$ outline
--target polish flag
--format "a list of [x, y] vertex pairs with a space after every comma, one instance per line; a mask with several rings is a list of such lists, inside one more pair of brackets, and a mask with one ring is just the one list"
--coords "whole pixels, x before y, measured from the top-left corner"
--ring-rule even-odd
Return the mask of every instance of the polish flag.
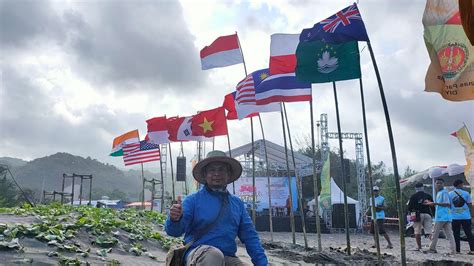
[[224, 36], [219, 37], [210, 45], [203, 48], [200, 52], [202, 70], [205, 70], [220, 67], [224, 67], [236, 64], [243, 63], [243, 58], [240, 49], [237, 34], [232, 35]]
[[299, 41], [299, 34], [283, 34], [278, 33], [278, 34], [271, 34], [270, 55], [270, 60], [269, 69], [270, 75], [282, 74], [289, 73], [294, 73], [296, 66], [296, 51]]
[[162, 116], [164, 117], [156, 117], [146, 120], [148, 133], [147, 136], [147, 141], [153, 144], [160, 144], [169, 143], [169, 135], [167, 125], [167, 120], [166, 116]]

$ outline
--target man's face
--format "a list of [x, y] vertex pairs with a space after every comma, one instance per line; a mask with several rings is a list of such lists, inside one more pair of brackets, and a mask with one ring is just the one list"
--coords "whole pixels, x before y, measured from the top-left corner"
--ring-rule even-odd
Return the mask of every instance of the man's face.
[[435, 183], [435, 187], [437, 191], [438, 189], [438, 191], [442, 189], [444, 186], [444, 182], [440, 180], [437, 180]]
[[379, 194], [379, 190], [374, 190], [374, 194], [376, 198]]
[[210, 188], [222, 188], [227, 186], [228, 181], [230, 177], [230, 170], [228, 164], [227, 164], [220, 162], [212, 162], [206, 166], [204, 173], [205, 175], [206, 182]]

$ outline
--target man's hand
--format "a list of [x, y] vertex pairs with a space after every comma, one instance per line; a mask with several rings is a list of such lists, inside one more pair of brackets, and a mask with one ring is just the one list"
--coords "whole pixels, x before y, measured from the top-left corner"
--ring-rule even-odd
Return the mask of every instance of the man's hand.
[[423, 205], [431, 206], [435, 206], [435, 203], [428, 200], [425, 200], [423, 203]]
[[182, 215], [182, 211], [181, 196], [178, 196], [177, 201], [177, 203], [173, 204], [170, 209], [170, 219], [175, 222], [179, 221], [181, 219]]

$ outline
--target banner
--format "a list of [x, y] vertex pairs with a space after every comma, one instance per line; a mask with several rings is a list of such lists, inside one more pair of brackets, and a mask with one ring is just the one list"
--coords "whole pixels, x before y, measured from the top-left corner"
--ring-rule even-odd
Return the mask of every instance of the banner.
[[[273, 208], [286, 208], [286, 202], [289, 196], [288, 183], [288, 177], [270, 177], [270, 185], [272, 205]], [[253, 192], [254, 190], [252, 182], [252, 177], [241, 177], [234, 182], [235, 188], [235, 195], [239, 197], [245, 203], [248, 208], [251, 208], [253, 203]], [[268, 185], [267, 177], [255, 177], [256, 193], [256, 210], [261, 211], [269, 208]], [[296, 211], [298, 206], [297, 202], [296, 177], [291, 177], [292, 200], [293, 210]]]

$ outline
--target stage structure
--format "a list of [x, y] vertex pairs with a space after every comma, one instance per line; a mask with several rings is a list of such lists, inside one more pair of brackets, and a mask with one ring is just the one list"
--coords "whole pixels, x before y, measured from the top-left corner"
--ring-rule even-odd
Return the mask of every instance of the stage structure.
[[[362, 133], [341, 133], [343, 139], [355, 139], [356, 163], [356, 169], [358, 185], [358, 199], [360, 206], [358, 218], [362, 220], [364, 216], [363, 213], [367, 208], [366, 176], [365, 175], [364, 159], [363, 144], [362, 140], [363, 136]], [[339, 139], [339, 134], [336, 132], [328, 132], [327, 114], [324, 113], [320, 115], [321, 131], [321, 150], [322, 158], [326, 158], [329, 154], [329, 148], [328, 139]], [[329, 227], [332, 225], [332, 213], [326, 213], [323, 217]], [[360, 220], [357, 224], [362, 225], [364, 221]]]
[[[269, 166], [269, 176], [279, 176], [283, 177], [287, 176], [287, 171], [285, 153], [285, 148], [272, 142], [265, 140]], [[232, 157], [240, 161], [243, 167], [243, 172], [242, 176], [252, 176], [252, 144], [249, 143], [231, 150]], [[264, 141], [261, 139], [254, 142], [255, 162], [255, 166], [256, 176], [266, 176], [265, 150]], [[313, 172], [312, 163], [312, 158], [295, 151], [296, 171], [300, 177], [308, 176], [312, 176]], [[294, 177], [295, 170], [291, 161], [291, 157], [289, 155], [290, 165], [290, 175]], [[321, 163], [317, 162], [318, 166], [317, 168], [319, 174], [321, 167]], [[291, 154], [290, 149], [287, 154]], [[229, 151], [225, 153], [229, 156]]]

